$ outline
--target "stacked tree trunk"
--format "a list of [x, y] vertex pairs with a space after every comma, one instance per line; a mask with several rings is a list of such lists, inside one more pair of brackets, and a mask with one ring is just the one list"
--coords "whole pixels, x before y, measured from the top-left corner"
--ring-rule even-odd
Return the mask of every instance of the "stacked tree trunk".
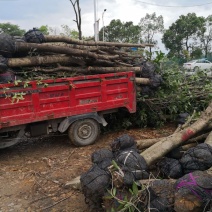
[[[115, 42], [103, 42], [81, 41], [62, 36], [45, 36], [37, 30], [33, 29], [26, 33], [23, 38], [17, 38], [4, 34], [0, 34], [0, 64], [1, 62], [0, 71], [2, 72], [9, 69], [15, 71], [16, 74], [30, 73], [36, 76], [42, 76], [45, 78], [53, 75], [57, 77], [68, 76], [109, 73], [130, 71], [141, 72], [141, 63], [143, 59], [141, 54], [136, 55], [132, 53], [131, 47], [143, 49], [147, 46], [151, 46], [148, 44], [114, 43]], [[142, 79], [138, 82], [146, 84], [150, 83], [147, 78], [143, 81]]]

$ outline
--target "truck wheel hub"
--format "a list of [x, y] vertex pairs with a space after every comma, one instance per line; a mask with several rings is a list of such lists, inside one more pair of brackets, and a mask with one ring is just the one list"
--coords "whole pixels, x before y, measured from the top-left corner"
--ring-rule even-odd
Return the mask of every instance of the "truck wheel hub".
[[86, 125], [82, 125], [79, 129], [78, 132], [78, 136], [81, 138], [85, 139], [89, 137], [90, 137], [91, 133], [92, 133], [91, 126]]

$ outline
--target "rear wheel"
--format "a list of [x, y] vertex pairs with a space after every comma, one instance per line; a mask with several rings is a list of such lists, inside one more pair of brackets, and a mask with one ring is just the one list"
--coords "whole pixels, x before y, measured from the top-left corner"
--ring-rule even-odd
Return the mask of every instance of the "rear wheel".
[[97, 139], [100, 133], [100, 127], [98, 122], [93, 119], [83, 119], [85, 120], [80, 120], [76, 121], [69, 127], [68, 132], [69, 137], [72, 143], [76, 145], [77, 146], [86, 146], [94, 143]]

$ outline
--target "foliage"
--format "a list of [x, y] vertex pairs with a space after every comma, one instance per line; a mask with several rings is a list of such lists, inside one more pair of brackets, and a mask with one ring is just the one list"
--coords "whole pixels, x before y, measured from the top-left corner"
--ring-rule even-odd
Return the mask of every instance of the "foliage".
[[205, 24], [203, 29], [199, 32], [198, 36], [200, 41], [200, 46], [203, 51], [204, 51], [206, 59], [208, 55], [208, 54], [212, 49], [212, 15], [209, 15], [205, 20]]
[[117, 202], [116, 206], [110, 209], [111, 212], [115, 211], [126, 212], [137, 212], [142, 211], [136, 206], [139, 204], [140, 200], [139, 196], [139, 192], [137, 184], [134, 181], [132, 187], [133, 188], [130, 188], [128, 192], [125, 195], [123, 199], [119, 197], [118, 191], [117, 191], [116, 187], [114, 187], [110, 190], [108, 191], [109, 195], [105, 198], [110, 199], [112, 199]]
[[[192, 50], [191, 55], [190, 54], [191, 58], [196, 59], [201, 58], [203, 54], [203, 53], [202, 49], [198, 47], [194, 47]], [[189, 58], [188, 56], [187, 59]]]
[[0, 23], [0, 33], [3, 32], [8, 34], [12, 36], [23, 36], [25, 32], [25, 30], [21, 29], [20, 28], [18, 25], [12, 24], [8, 22], [9, 23]]
[[[110, 211], [134, 212], [138, 212], [141, 210], [138, 208], [139, 202], [140, 204], [140, 199], [139, 195], [142, 190], [144, 189], [143, 187], [143, 185], [141, 190], [139, 190], [138, 186], [135, 181], [133, 183], [131, 188], [124, 188], [126, 187], [119, 188], [112, 185], [112, 187], [109, 191], [108, 189], [108, 194], [103, 198], [109, 200], [109, 204], [106, 203], [106, 211]], [[121, 169], [116, 162], [117, 161], [112, 160], [112, 165], [109, 169], [113, 178], [113, 172], [116, 171], [114, 172], [118, 171], [120, 176], [122, 176], [123, 173]], [[112, 180], [113, 183], [113, 179]]]
[[163, 83], [159, 90], [155, 93], [154, 97], [139, 97], [137, 101], [143, 103], [145, 107], [141, 107], [142, 117], [143, 117], [144, 110], [148, 120], [147, 124], [154, 122], [158, 125], [166, 121], [168, 115], [170, 120], [174, 120], [179, 113], [192, 113], [194, 109], [197, 111], [201, 111], [205, 109], [208, 105], [212, 98], [211, 92], [212, 86], [211, 79], [207, 78], [204, 72], [199, 73], [195, 75], [189, 77], [185, 75], [185, 74], [176, 63], [173, 63], [165, 58], [161, 66], [161, 74], [163, 79]]
[[166, 48], [170, 50], [169, 52], [169, 56], [171, 57], [175, 55], [179, 56], [181, 55], [183, 50], [185, 49], [189, 52], [195, 44], [195, 40], [199, 33], [203, 31], [204, 27], [205, 19], [204, 17], [197, 17], [195, 13], [188, 13], [186, 16], [182, 15], [176, 21], [176, 22], [171, 25], [168, 30], [166, 30], [163, 36], [162, 41], [165, 45]]
[[[138, 25], [134, 25], [132, 21], [126, 22], [121, 22], [121, 20], [120, 19], [114, 20], [116, 19], [113, 19], [108, 26], [104, 27], [104, 35], [105, 41], [110, 42], [117, 42], [126, 43], [124, 42], [133, 43], [137, 43], [139, 42], [140, 32], [140, 28]], [[100, 40], [102, 40], [103, 30], [102, 28], [99, 33]]]
[[[141, 35], [143, 42], [153, 44], [157, 44], [157, 40], [154, 39], [154, 36], [158, 33], [163, 33], [164, 29], [164, 25], [163, 16], [161, 16], [161, 15], [157, 17], [155, 11], [153, 14], [149, 14], [147, 13], [145, 17], [140, 19], [139, 25], [141, 29]], [[150, 48], [150, 53], [151, 51], [151, 46]]]
[[47, 25], [42, 25], [42, 26], [38, 28], [44, 35], [49, 35], [49, 29]]
[[61, 26], [63, 30], [62, 34], [61, 32], [60, 35], [62, 35], [70, 37], [76, 39], [78, 39], [79, 35], [79, 34], [76, 30], [72, 29], [67, 25], [63, 25]]
[[144, 96], [137, 92], [137, 113], [129, 115], [126, 111], [122, 111], [118, 113], [106, 117], [109, 123], [114, 123], [108, 126], [107, 130], [114, 129], [118, 130], [119, 129], [135, 127], [144, 127], [148, 126], [153, 127], [162, 126], [165, 122], [170, 121], [174, 121], [179, 113], [184, 113], [186, 112], [190, 114], [195, 110], [198, 112], [203, 111], [208, 105], [208, 104], [212, 99], [212, 81], [208, 78], [204, 72], [200, 72], [195, 75], [190, 76], [186, 76], [184, 72], [177, 62], [169, 59], [164, 56], [158, 52], [158, 59], [157, 57], [154, 59], [158, 68], [157, 72], [162, 75], [163, 81], [162, 85], [154, 93], [154, 95], [148, 96]]

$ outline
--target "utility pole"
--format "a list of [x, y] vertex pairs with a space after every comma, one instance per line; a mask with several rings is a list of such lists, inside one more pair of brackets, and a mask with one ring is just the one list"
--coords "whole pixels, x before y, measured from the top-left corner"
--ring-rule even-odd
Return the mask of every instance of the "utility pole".
[[98, 28], [97, 13], [96, 9], [97, 11], [97, 5], [96, 0], [94, 0], [94, 33], [95, 41], [99, 41], [99, 38], [98, 33], [99, 35]]
[[107, 9], [104, 9], [103, 13], [102, 14], [102, 18], [103, 32], [103, 43], [104, 41], [104, 13], [105, 13]]

